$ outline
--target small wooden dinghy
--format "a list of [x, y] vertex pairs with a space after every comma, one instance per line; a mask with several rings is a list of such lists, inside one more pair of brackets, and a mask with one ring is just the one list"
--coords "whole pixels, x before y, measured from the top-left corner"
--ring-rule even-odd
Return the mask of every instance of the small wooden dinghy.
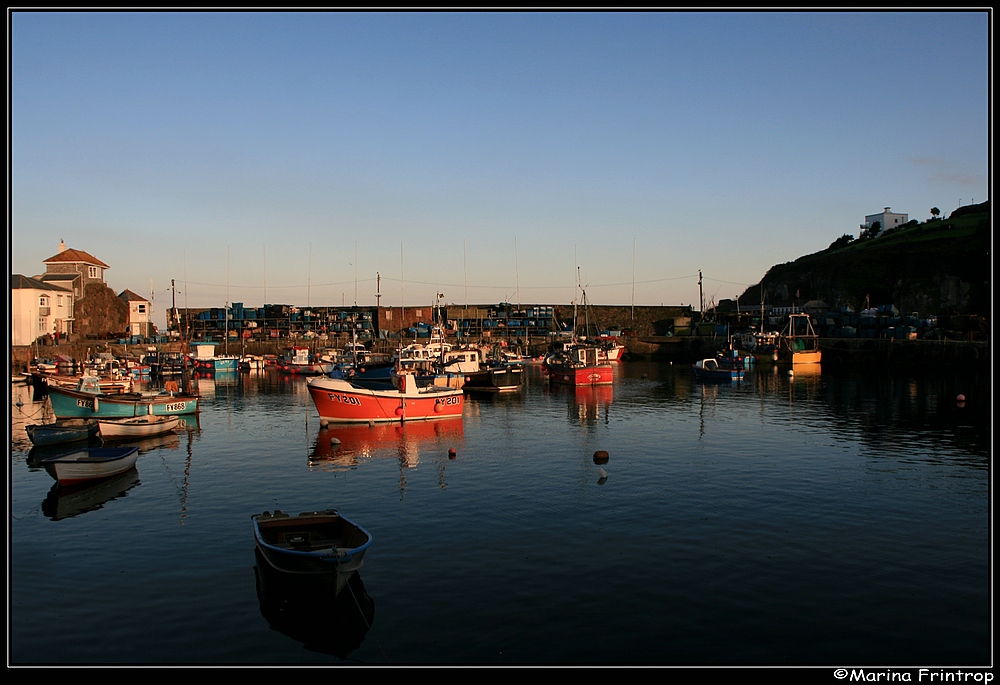
[[372, 536], [361, 526], [343, 517], [334, 509], [306, 512], [294, 517], [276, 510], [273, 514], [268, 512], [252, 516], [257, 547], [268, 564], [281, 572], [299, 574], [327, 574], [336, 576], [336, 593], [340, 592], [350, 578], [362, 565], [363, 557], [372, 540]]
[[25, 429], [32, 443], [39, 446], [59, 444], [85, 440], [97, 435], [98, 429], [97, 421], [90, 419], [67, 419], [48, 424], [27, 425]]
[[102, 438], [109, 440], [119, 440], [138, 439], [162, 435], [174, 431], [181, 421], [178, 415], [168, 416], [147, 415], [133, 418], [114, 420], [101, 419], [97, 421], [99, 425]]
[[60, 486], [68, 486], [115, 476], [132, 468], [135, 464], [139, 455], [137, 447], [122, 447], [120, 448], [87, 448], [42, 460], [41, 464], [51, 476], [57, 480]]

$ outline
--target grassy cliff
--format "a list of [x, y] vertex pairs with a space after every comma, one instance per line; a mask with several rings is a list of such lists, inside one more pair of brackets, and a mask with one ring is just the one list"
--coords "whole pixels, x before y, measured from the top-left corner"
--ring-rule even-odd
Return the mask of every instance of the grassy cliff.
[[989, 206], [987, 202], [959, 208], [946, 219], [932, 219], [922, 223], [914, 222], [871, 238], [836, 240], [828, 249], [770, 268], [759, 286], [753, 286], [740, 296], [740, 306], [755, 307], [761, 303], [760, 287], [764, 287], [766, 303], [777, 306], [822, 299], [832, 310], [850, 305], [856, 312], [864, 309], [867, 300], [871, 306], [894, 304], [900, 312], [918, 312], [922, 315], [963, 314], [989, 316], [991, 309], [991, 240]]

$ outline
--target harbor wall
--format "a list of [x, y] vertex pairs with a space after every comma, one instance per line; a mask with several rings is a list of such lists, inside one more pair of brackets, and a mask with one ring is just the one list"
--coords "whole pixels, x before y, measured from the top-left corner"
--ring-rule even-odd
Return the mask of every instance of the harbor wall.
[[[951, 340], [848, 339], [820, 338], [824, 365], [864, 366], [878, 364], [905, 365], [979, 365], [988, 370], [991, 362], [989, 341]], [[632, 336], [621, 338], [626, 347], [625, 360], [645, 360], [689, 362], [714, 355], [727, 346], [725, 336], [692, 336]], [[23, 372], [35, 357], [51, 359], [61, 354], [81, 361], [99, 352], [108, 352], [116, 357], [144, 355], [146, 351], [146, 345], [124, 345], [91, 341], [86, 344], [80, 343], [39, 346], [15, 346], [11, 348], [11, 372]], [[230, 346], [230, 353], [255, 355], [280, 354], [291, 345], [291, 341], [265, 341]], [[526, 340], [525, 351], [535, 355], [544, 353], [550, 343], [550, 338]], [[346, 340], [330, 340], [294, 343], [309, 346], [318, 352], [326, 347], [341, 347]], [[185, 346], [180, 341], [154, 346], [164, 352], [181, 352]], [[398, 341], [382, 340], [376, 342], [375, 351], [393, 352]]]

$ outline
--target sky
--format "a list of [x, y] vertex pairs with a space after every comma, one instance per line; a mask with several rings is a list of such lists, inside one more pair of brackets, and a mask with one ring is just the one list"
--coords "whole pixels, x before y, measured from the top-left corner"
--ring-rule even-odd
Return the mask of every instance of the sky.
[[162, 327], [173, 297], [179, 307], [222, 307], [227, 302], [308, 306], [375, 305], [377, 290], [384, 306], [466, 303], [569, 304], [582, 286], [593, 305], [698, 305], [700, 270], [706, 303], [733, 298], [761, 280], [770, 267], [819, 251], [887, 206], [919, 221], [989, 197], [990, 57], [989, 12], [342, 13], [14, 12], [9, 19], [9, 265], [11, 274], [40, 275], [62, 241], [107, 263], [107, 285], [153, 298], [154, 321]]

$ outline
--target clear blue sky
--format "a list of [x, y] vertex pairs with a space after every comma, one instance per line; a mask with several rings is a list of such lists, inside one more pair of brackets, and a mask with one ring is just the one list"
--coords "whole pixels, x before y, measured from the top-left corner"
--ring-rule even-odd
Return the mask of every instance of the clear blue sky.
[[907, 13], [356, 13], [15, 13], [10, 14], [11, 272], [36, 276], [61, 240], [110, 264], [106, 279], [113, 289], [154, 295], [155, 320], [162, 326], [174, 278], [180, 306], [222, 306], [226, 301], [307, 305], [374, 304], [378, 271], [384, 305], [429, 305], [440, 291], [448, 303], [570, 303], [577, 269], [594, 304], [696, 304], [698, 269], [704, 273], [706, 300], [735, 297], [773, 266], [821, 250], [886, 206], [924, 221], [936, 205], [947, 215], [959, 205], [988, 200], [990, 15], [984, 11]]

